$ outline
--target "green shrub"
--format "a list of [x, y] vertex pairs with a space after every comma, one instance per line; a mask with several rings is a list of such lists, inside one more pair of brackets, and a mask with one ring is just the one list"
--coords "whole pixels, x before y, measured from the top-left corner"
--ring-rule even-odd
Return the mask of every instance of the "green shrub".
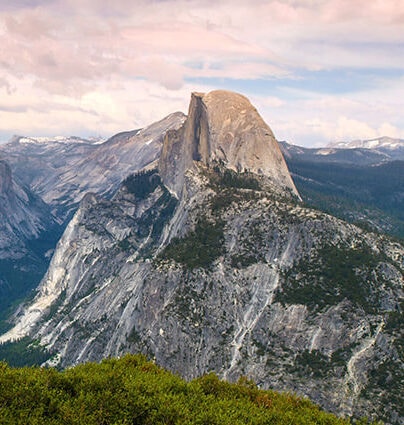
[[189, 383], [149, 362], [142, 356], [127, 355], [120, 359], [108, 359], [99, 364], [88, 363], [60, 372], [53, 369], [35, 368], [12, 369], [6, 363], [0, 363], [0, 423], [6, 425], [16, 424], [33, 425], [63, 424], [67, 425], [134, 424], [140, 425], [173, 424], [210, 424], [227, 425], [250, 424], [254, 425], [275, 424], [300, 424], [349, 425], [350, 421], [325, 412], [308, 400], [288, 394], [259, 390], [252, 381], [242, 377], [236, 385], [221, 381], [215, 374], [208, 374]]

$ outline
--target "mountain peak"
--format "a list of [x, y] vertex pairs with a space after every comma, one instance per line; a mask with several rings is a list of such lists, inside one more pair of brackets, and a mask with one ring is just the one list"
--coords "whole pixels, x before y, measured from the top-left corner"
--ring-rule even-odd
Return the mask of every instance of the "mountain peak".
[[193, 168], [195, 161], [203, 163], [208, 166], [216, 162], [223, 164], [227, 168], [240, 172], [248, 171], [257, 174], [267, 176], [273, 183], [298, 195], [277, 142], [271, 130], [261, 117], [255, 108], [245, 96], [233, 92], [222, 90], [217, 90], [206, 94], [196, 92], [192, 93], [187, 120], [181, 128], [167, 133], [165, 139], [159, 165], [160, 173], [165, 184], [174, 192], [178, 194], [182, 191], [185, 170]]

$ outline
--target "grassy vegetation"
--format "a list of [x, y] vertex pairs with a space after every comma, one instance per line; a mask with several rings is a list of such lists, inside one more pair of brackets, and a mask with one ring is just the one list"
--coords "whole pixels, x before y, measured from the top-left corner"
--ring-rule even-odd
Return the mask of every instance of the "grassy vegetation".
[[[104, 360], [101, 364], [90, 363], [59, 372], [54, 369], [32, 368], [12, 369], [4, 363], [0, 363], [0, 423], [5, 424], [43, 425], [52, 424], [78, 425], [171, 424], [225, 425], [250, 424], [300, 424], [349, 425], [350, 421], [325, 412], [308, 400], [291, 395], [259, 390], [250, 380], [242, 379], [235, 385], [219, 380], [215, 374], [209, 374], [189, 383], [149, 362], [142, 356], [128, 355], [119, 360], [113, 359]], [[362, 424], [368, 423], [363, 419]]]

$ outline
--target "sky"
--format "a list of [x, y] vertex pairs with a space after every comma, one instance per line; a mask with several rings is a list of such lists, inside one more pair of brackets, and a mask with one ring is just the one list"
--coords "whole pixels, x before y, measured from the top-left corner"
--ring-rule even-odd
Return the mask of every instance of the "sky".
[[329, 143], [386, 136], [404, 138], [404, 0], [47, 0], [0, 0], [0, 141], [7, 141], [15, 134], [29, 136], [74, 135], [84, 137], [109, 137], [118, 132], [144, 127], [176, 111], [187, 112], [191, 91], [207, 92], [217, 89], [233, 90], [247, 96], [273, 131], [277, 139], [303, 146], [323, 146]]

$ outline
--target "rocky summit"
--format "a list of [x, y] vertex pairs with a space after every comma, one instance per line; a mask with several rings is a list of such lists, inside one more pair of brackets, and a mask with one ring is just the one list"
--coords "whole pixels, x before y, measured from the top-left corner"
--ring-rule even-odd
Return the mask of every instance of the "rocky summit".
[[193, 93], [187, 118], [180, 127], [166, 132], [159, 162], [125, 178], [112, 198], [108, 199], [96, 194], [87, 194], [59, 242], [49, 268], [34, 298], [16, 315], [14, 327], [0, 337], [3, 342], [29, 336], [40, 341], [54, 356], [49, 362], [63, 367], [131, 352], [143, 352], [159, 364], [189, 379], [212, 370], [232, 381], [245, 374], [263, 387], [296, 392], [308, 396], [327, 409], [342, 415], [369, 416], [397, 424], [403, 421], [403, 362], [402, 315], [404, 247], [384, 236], [367, 232], [332, 216], [307, 207], [301, 202], [272, 132], [246, 98], [234, 93], [216, 91], [208, 94]]
[[227, 91], [219, 90], [207, 94], [199, 93], [192, 93], [188, 116], [184, 126], [177, 130], [167, 132], [164, 143], [159, 163], [159, 171], [165, 185], [177, 193], [183, 188], [185, 171], [192, 169], [194, 161], [210, 166], [215, 163], [223, 164], [226, 168], [238, 172], [248, 172], [269, 177], [273, 183], [281, 188], [286, 188], [296, 195], [298, 195], [277, 142], [270, 128], [263, 120], [247, 98], [239, 94]]

